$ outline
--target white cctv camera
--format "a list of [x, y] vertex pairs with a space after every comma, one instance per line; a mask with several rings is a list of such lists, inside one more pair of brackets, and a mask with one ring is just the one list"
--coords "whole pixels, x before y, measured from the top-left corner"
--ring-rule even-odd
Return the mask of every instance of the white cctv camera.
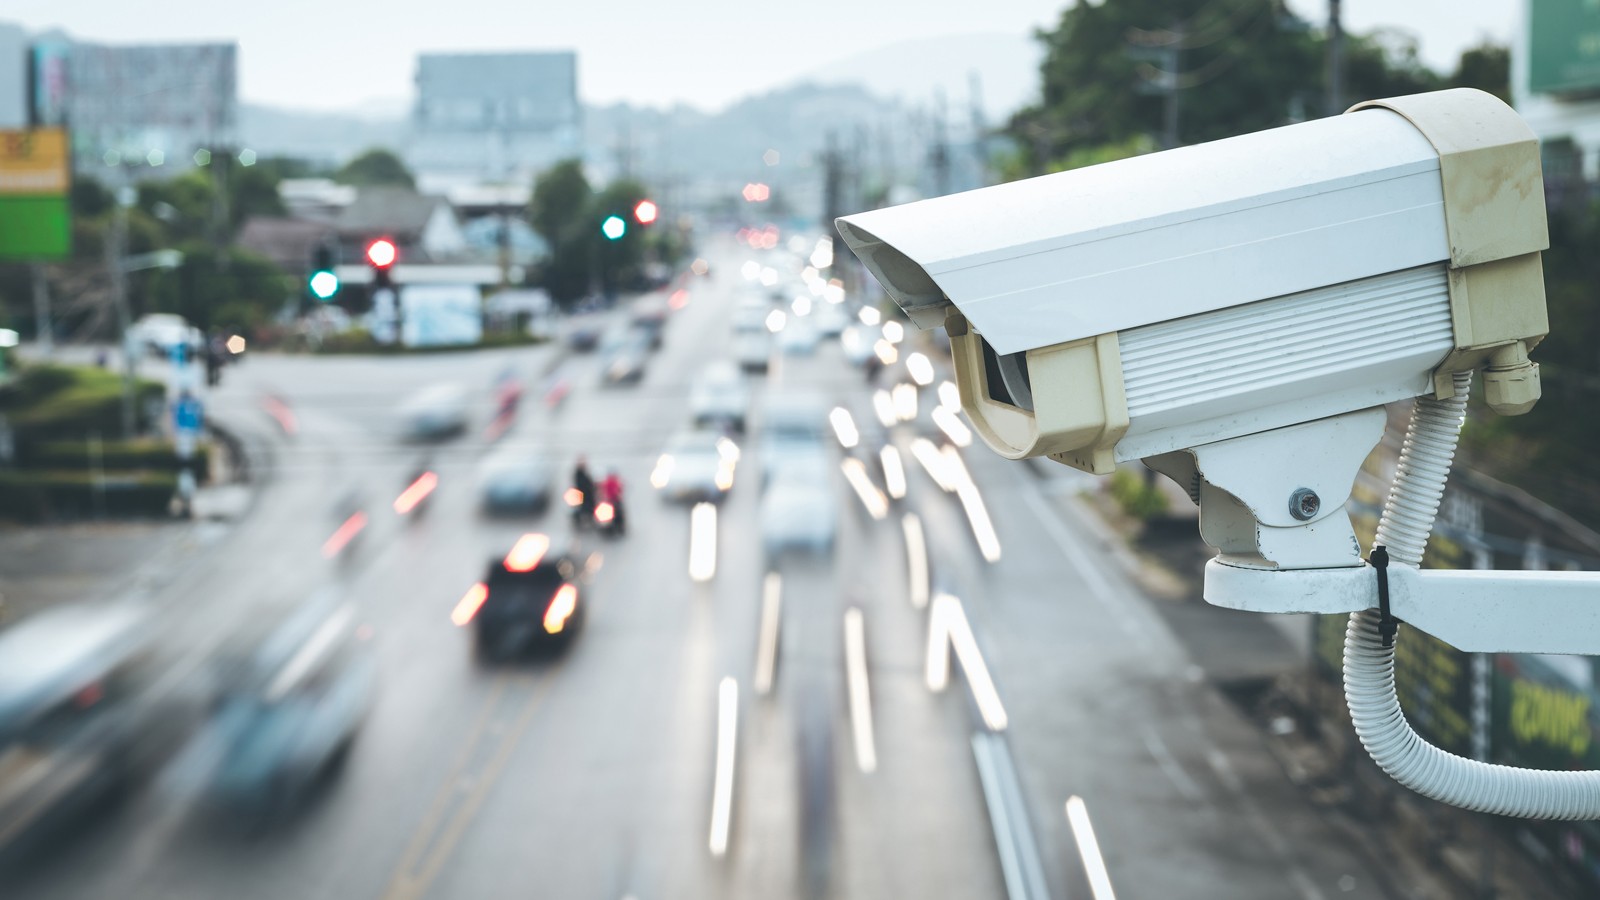
[[[1361, 553], [1342, 511], [1359, 464], [1382, 435], [1381, 404], [1425, 395], [1450, 396], [1454, 373], [1484, 367], [1488, 403], [1501, 413], [1524, 413], [1539, 397], [1538, 369], [1527, 354], [1548, 331], [1540, 256], [1548, 241], [1537, 138], [1512, 109], [1484, 91], [1460, 89], [1358, 104], [1348, 114], [841, 218], [836, 224], [844, 240], [915, 323], [949, 330], [964, 410], [987, 445], [1008, 458], [1043, 456], [1101, 475], [1139, 458], [1183, 483], [1202, 506], [1202, 533], [1231, 563], [1265, 568], [1359, 566]], [[1272, 457], [1309, 453], [1327, 456], [1326, 464], [1266, 477]], [[1229, 502], [1200, 502], [1208, 485], [1223, 489]]]

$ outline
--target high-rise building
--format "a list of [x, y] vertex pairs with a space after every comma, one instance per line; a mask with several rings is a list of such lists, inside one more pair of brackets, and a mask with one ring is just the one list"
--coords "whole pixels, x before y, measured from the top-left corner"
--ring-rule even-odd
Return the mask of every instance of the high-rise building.
[[412, 133], [407, 155], [409, 164], [426, 179], [469, 181], [522, 181], [559, 160], [582, 155], [581, 114], [576, 85], [576, 54], [568, 51], [454, 54], [424, 54], [418, 57], [416, 102], [411, 119]]
[[[231, 43], [112, 46], [79, 41], [57, 30], [33, 36], [22, 49], [28, 124], [67, 127], [71, 138], [74, 169], [91, 174], [108, 166], [138, 165], [173, 172], [195, 166], [195, 152], [234, 142], [237, 118], [237, 46]], [[13, 43], [0, 34], [0, 71], [10, 73]], [[10, 79], [0, 73], [0, 118], [5, 118]]]

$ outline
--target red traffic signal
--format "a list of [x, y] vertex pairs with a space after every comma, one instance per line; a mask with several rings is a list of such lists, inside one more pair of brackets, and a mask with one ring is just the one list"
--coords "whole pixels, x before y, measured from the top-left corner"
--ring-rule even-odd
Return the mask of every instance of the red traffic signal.
[[647, 198], [638, 202], [634, 208], [634, 218], [640, 225], [651, 225], [657, 219], [659, 212], [657, 204]]
[[397, 250], [395, 244], [387, 239], [377, 239], [368, 245], [366, 252], [366, 258], [370, 265], [379, 269], [386, 269], [393, 265], [397, 258]]

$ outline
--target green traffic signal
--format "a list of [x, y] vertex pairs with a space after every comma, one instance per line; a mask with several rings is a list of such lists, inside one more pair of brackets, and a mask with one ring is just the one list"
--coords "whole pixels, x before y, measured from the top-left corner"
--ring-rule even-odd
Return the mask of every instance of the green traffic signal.
[[309, 280], [309, 287], [313, 295], [320, 300], [326, 301], [332, 299], [339, 290], [340, 283], [336, 274], [330, 270], [321, 270], [312, 274]]
[[602, 222], [601, 229], [602, 235], [608, 240], [615, 241], [620, 239], [625, 235], [627, 228], [625, 220], [618, 215], [610, 215]]

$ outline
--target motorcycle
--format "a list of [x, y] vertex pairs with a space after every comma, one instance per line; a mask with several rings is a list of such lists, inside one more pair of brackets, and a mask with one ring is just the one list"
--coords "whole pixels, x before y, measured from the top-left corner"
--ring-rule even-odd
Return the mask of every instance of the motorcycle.
[[593, 517], [596, 529], [603, 537], [614, 538], [622, 536], [625, 532], [625, 518], [619, 502], [615, 503], [606, 501], [602, 501], [595, 506]]

